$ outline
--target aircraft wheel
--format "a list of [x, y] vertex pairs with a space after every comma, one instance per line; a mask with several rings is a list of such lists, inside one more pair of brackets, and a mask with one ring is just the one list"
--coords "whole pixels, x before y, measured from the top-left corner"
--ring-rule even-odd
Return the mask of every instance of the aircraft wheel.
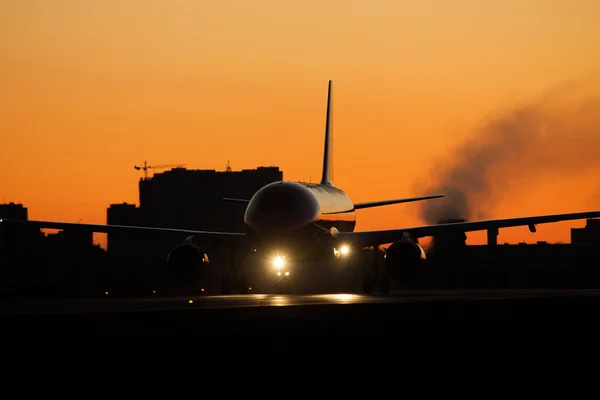
[[221, 288], [221, 293], [224, 294], [231, 294], [233, 286], [233, 277], [231, 273], [226, 273], [222, 275]]
[[362, 285], [363, 291], [366, 294], [371, 294], [373, 289], [373, 276], [370, 272], [366, 272], [363, 277], [362, 281]]
[[285, 294], [291, 294], [291, 289], [292, 283], [289, 281], [284, 281], [282, 286], [282, 292]]
[[290, 294], [291, 292], [291, 285], [290, 281], [281, 279], [283, 280], [279, 280], [274, 283], [274, 293], [279, 295], [280, 294]]
[[388, 275], [387, 274], [383, 274], [380, 279], [379, 287], [382, 294], [388, 294], [390, 289], [390, 279]]

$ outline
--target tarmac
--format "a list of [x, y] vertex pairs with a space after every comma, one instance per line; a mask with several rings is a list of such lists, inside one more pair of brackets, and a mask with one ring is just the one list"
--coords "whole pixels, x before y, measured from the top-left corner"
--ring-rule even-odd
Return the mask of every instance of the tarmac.
[[[267, 295], [201, 296], [171, 298], [115, 299], [3, 302], [0, 323], [2, 330], [1, 348], [7, 370], [4, 381], [22, 381], [20, 388], [44, 391], [57, 384], [70, 388], [85, 384], [98, 388], [115, 383], [129, 387], [137, 393], [154, 391], [160, 382], [199, 388], [206, 392], [223, 387], [219, 382], [226, 378], [233, 383], [248, 376], [275, 385], [279, 382], [293, 384], [293, 390], [330, 388], [338, 393], [363, 388], [400, 391], [404, 396], [442, 387], [442, 394], [449, 386], [479, 393], [521, 393], [525, 390], [556, 395], [557, 387], [566, 388], [570, 396], [586, 382], [595, 382], [594, 360], [598, 357], [600, 290], [473, 290], [454, 291], [396, 292], [386, 296], [343, 293], [311, 295]], [[24, 355], [32, 352], [37, 354], [35, 358]], [[357, 373], [362, 381], [351, 379]]]
[[252, 307], [292, 306], [360, 304], [382, 304], [465, 301], [505, 300], [512, 299], [593, 297], [600, 297], [600, 289], [580, 290], [544, 289], [508, 289], [506, 290], [440, 290], [418, 291], [398, 291], [386, 295], [378, 294], [369, 295], [349, 293], [309, 294], [278, 294], [213, 295], [203, 296], [171, 297], [153, 296], [141, 298], [112, 298], [108, 292], [104, 298], [64, 300], [13, 300], [0, 303], [0, 316], [87, 313], [102, 313], [207, 309], [243, 308]]

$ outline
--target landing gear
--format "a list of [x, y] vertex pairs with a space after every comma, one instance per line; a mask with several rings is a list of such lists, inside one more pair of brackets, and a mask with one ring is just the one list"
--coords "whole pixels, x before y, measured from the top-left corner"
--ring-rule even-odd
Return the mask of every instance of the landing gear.
[[379, 287], [382, 294], [388, 294], [390, 289], [390, 281], [389, 276], [385, 273], [381, 274], [380, 278]]
[[249, 293], [250, 289], [247, 277], [244, 272], [241, 272], [237, 277], [236, 281], [237, 289], [238, 293], [242, 294], [246, 294]]
[[221, 282], [221, 293], [224, 294], [231, 294], [234, 284], [233, 286], [234, 281], [232, 272], [228, 272], [228, 273], [223, 274]]
[[375, 285], [378, 286], [382, 294], [388, 294], [390, 289], [390, 280], [385, 267], [380, 268], [379, 263], [379, 246], [373, 246], [373, 259], [372, 266], [373, 272], [369, 271], [365, 272], [363, 276], [362, 283], [362, 289], [365, 294], [371, 294]]
[[370, 272], [365, 272], [364, 276], [363, 277], [362, 284], [363, 292], [366, 294], [371, 294], [373, 289], [373, 285], [374, 281], [373, 276]]
[[243, 273], [235, 274], [231, 271], [223, 274], [221, 282], [221, 294], [233, 294], [234, 289], [241, 294], [245, 294], [249, 293], [250, 289], [246, 275]]
[[251, 290], [248, 279], [243, 269], [242, 265], [238, 261], [239, 254], [233, 249], [230, 252], [230, 271], [223, 274], [221, 282], [221, 294], [232, 294], [234, 290], [238, 293], [243, 294], [247, 294]]
[[291, 290], [290, 288], [291, 284], [289, 280], [287, 279], [279, 279], [275, 281], [274, 286], [274, 290], [275, 294], [290, 294]]

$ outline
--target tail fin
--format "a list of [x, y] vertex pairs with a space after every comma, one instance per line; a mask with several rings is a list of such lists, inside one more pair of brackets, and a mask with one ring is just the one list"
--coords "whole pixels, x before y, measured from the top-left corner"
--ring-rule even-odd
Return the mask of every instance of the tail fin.
[[328, 84], [327, 115], [326, 113], [325, 141], [324, 148], [323, 168], [322, 175], [321, 184], [333, 186], [333, 180], [332, 155], [332, 126], [331, 128], [332, 120], [332, 109], [331, 104], [332, 81], [330, 80]]

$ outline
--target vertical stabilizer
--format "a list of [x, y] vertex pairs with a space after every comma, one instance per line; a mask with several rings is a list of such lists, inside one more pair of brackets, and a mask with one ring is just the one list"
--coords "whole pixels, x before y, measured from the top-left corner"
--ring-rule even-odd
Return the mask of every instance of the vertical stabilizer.
[[333, 186], [332, 161], [332, 91], [332, 81], [330, 80], [328, 84], [328, 89], [327, 108], [326, 117], [325, 138], [324, 149], [323, 168], [322, 175], [321, 184], [325, 185], [329, 185]]

